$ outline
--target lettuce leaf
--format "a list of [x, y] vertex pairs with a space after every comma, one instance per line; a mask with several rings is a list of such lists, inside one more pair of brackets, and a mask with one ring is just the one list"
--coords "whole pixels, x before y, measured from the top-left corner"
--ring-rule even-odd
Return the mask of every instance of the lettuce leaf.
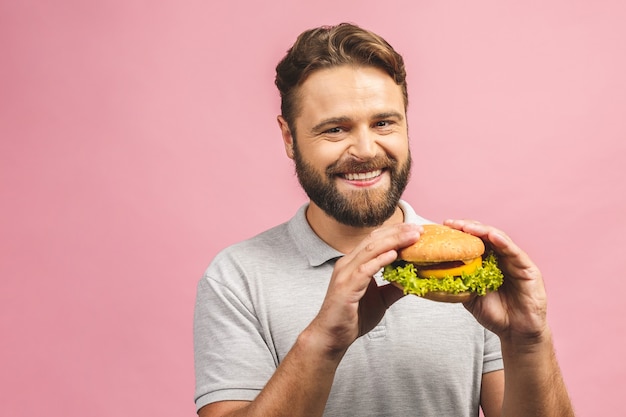
[[498, 268], [497, 258], [494, 252], [490, 250], [484, 258], [481, 266], [474, 273], [470, 274], [463, 273], [460, 277], [447, 276], [443, 279], [435, 278], [419, 278], [416, 274], [415, 266], [410, 263], [399, 265], [392, 264], [385, 267], [383, 271], [383, 278], [390, 282], [396, 282], [401, 285], [404, 289], [405, 294], [411, 294], [422, 296], [431, 291], [443, 291], [456, 294], [461, 292], [470, 291], [482, 296], [489, 291], [495, 291], [502, 285], [504, 277], [502, 271]]

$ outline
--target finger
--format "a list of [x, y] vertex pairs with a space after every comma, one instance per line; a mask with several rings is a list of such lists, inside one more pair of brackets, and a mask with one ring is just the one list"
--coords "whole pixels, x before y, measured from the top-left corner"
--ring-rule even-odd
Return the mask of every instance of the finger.
[[522, 269], [533, 267], [534, 265], [526, 253], [519, 248], [507, 234], [497, 228], [483, 224], [477, 221], [471, 220], [447, 220], [443, 223], [449, 226], [481, 238], [486, 242], [500, 255], [506, 257], [511, 264], [516, 267]]
[[357, 267], [356, 273], [358, 274], [360, 280], [362, 279], [364, 284], [370, 280], [371, 280], [373, 276], [385, 266], [390, 264], [397, 259], [397, 252], [394, 250], [390, 250], [379, 255], [375, 258], [361, 264], [357, 264], [356, 261], [353, 261]]
[[369, 234], [350, 254], [346, 256], [346, 262], [352, 264], [357, 268], [361, 268], [361, 272], [368, 274], [374, 274], [382, 267], [391, 263], [396, 259], [398, 250], [411, 244], [419, 239], [420, 234], [423, 230], [422, 226], [411, 224], [399, 224], [391, 227], [387, 227], [378, 229]]
[[400, 249], [410, 245], [418, 240], [420, 235], [424, 231], [421, 225], [402, 223], [387, 227], [377, 229], [370, 233], [368, 237], [361, 242], [363, 251], [361, 253], [371, 252], [376, 256], [383, 252]]
[[492, 244], [493, 246], [502, 250], [506, 250], [513, 246], [515, 246], [510, 238], [503, 232], [493, 227], [481, 223], [477, 221], [469, 220], [446, 220], [444, 224], [478, 237]]
[[350, 253], [339, 260], [336, 266], [337, 274], [334, 281], [337, 285], [343, 285], [347, 288], [351, 288], [355, 295], [359, 297], [365, 292], [372, 277], [383, 267], [390, 264], [397, 259], [397, 248], [407, 246], [418, 239], [421, 226], [402, 224], [389, 227], [383, 227], [371, 233]]

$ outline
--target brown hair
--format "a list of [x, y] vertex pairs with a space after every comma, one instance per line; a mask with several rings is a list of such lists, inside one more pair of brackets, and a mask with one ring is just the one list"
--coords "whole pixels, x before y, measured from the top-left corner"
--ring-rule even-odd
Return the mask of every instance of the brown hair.
[[302, 33], [277, 66], [275, 82], [281, 97], [281, 112], [283, 117], [287, 122], [293, 135], [295, 135], [294, 121], [298, 113], [297, 102], [298, 87], [316, 70], [344, 65], [370, 66], [382, 69], [391, 76], [395, 83], [401, 87], [406, 108], [408, 101], [405, 66], [402, 56], [395, 51], [390, 44], [377, 34], [348, 23], [343, 23], [335, 26], [324, 26], [308, 30]]

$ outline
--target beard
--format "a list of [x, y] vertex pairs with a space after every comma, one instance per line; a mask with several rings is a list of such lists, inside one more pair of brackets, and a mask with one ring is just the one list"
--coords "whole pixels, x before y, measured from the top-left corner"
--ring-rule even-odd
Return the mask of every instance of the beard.
[[[380, 225], [394, 214], [400, 199], [408, 183], [411, 167], [411, 157], [410, 152], [404, 163], [386, 155], [373, 158], [367, 161], [361, 162], [352, 159], [345, 161], [339, 161], [329, 166], [323, 175], [317, 172], [312, 165], [305, 161], [294, 142], [294, 159], [296, 172], [299, 182], [309, 198], [327, 214], [342, 224], [354, 227], [375, 227]], [[352, 190], [342, 194], [338, 189], [336, 183], [336, 177], [343, 173], [354, 172], [370, 172], [378, 169], [387, 170], [390, 175], [390, 185], [388, 189], [372, 189]]]

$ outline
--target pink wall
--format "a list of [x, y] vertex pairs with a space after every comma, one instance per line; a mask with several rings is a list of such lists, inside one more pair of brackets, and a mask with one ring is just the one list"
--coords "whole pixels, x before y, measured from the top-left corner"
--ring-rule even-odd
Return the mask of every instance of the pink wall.
[[424, 215], [439, 222], [447, 217], [472, 217], [499, 226], [511, 234], [543, 268], [550, 296], [549, 314], [565, 378], [580, 416], [621, 416], [626, 369], [626, 317], [624, 272], [626, 117], [626, 8], [622, 1], [390, 1], [226, 2], [117, 0], [104, 2], [1, 0], [0, 5], [0, 299], [0, 405], [4, 416], [177, 416], [194, 414], [191, 326], [195, 286], [208, 262], [219, 249], [288, 218], [304, 200], [283, 150], [275, 119], [279, 102], [273, 86], [273, 67], [299, 31], [312, 26], [350, 20], [381, 33], [405, 55], [409, 72], [411, 137], [417, 166], [406, 197]]

